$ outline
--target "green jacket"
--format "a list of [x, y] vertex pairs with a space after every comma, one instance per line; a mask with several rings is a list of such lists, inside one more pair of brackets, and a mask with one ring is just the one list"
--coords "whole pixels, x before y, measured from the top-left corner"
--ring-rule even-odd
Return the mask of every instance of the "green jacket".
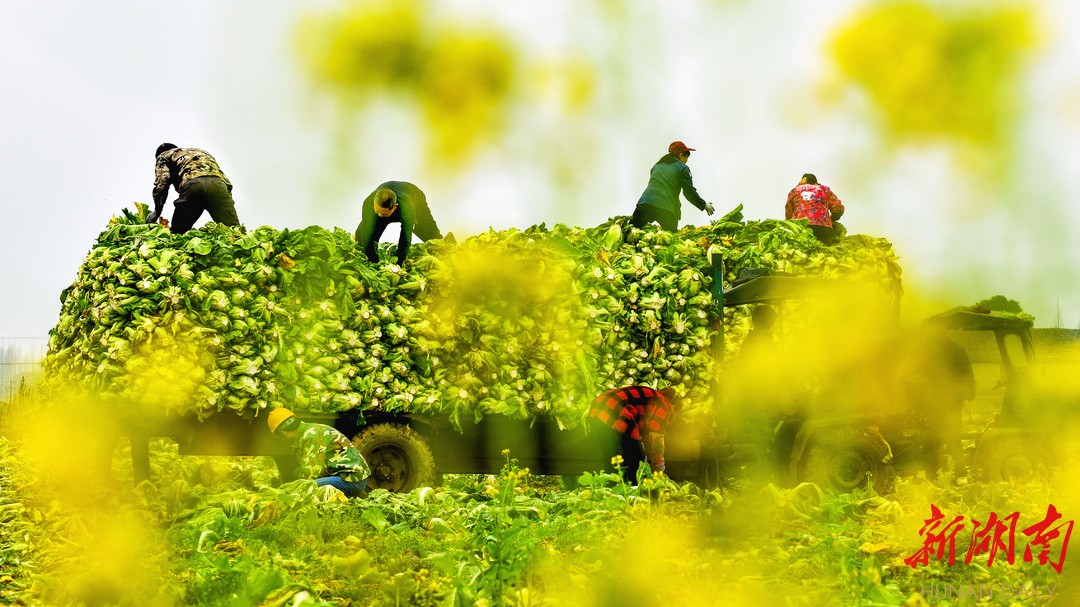
[[314, 479], [329, 476], [340, 476], [346, 482], [358, 482], [367, 479], [371, 474], [370, 467], [356, 448], [346, 436], [331, 426], [313, 423], [301, 422], [293, 442], [293, 448], [299, 460], [298, 477]]
[[[401, 227], [397, 253], [398, 265], [402, 264], [407, 256], [414, 232], [423, 241], [443, 237], [430, 211], [424, 192], [414, 184], [401, 181], [388, 181], [378, 186], [362, 203], [362, 219], [355, 232], [355, 238], [358, 245], [372, 263], [377, 262], [376, 244], [388, 224], [400, 221]], [[384, 187], [393, 191], [397, 198], [397, 208], [389, 217], [383, 218], [376, 214], [374, 208], [374, 199], [376, 192]]]
[[689, 167], [671, 154], [666, 154], [651, 169], [648, 185], [636, 204], [640, 205], [645, 204], [652, 205], [670, 212], [674, 215], [677, 220], [681, 218], [681, 204], [679, 196], [680, 191], [692, 205], [704, 211], [707, 204], [698, 193], [693, 184], [692, 177]]

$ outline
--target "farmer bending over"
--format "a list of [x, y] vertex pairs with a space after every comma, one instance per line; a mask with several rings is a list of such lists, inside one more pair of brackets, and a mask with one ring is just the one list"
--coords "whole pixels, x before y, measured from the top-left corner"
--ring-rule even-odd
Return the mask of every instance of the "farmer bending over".
[[226, 225], [235, 226], [239, 225], [232, 194], [232, 185], [222, 171], [217, 162], [209, 153], [197, 148], [181, 148], [171, 143], [162, 143], [155, 151], [155, 180], [152, 193], [154, 209], [147, 218], [147, 223], [157, 223], [164, 209], [170, 185], [178, 191], [178, 197], [174, 202], [174, 212], [170, 228], [174, 234], [182, 234], [191, 229], [204, 211], [209, 213], [213, 221]]
[[674, 398], [674, 389], [668, 388], [659, 391], [647, 386], [634, 385], [610, 390], [598, 396], [591, 407], [589, 415], [603, 425], [616, 431], [619, 435], [619, 452], [625, 465], [624, 478], [628, 483], [636, 483], [638, 467], [647, 458], [653, 471], [663, 472], [666, 467], [664, 456], [665, 450], [665, 432], [674, 412], [670, 399]]
[[397, 251], [397, 263], [402, 266], [407, 256], [414, 232], [423, 242], [443, 237], [429, 209], [425, 194], [414, 184], [401, 181], [389, 181], [382, 184], [363, 201], [362, 208], [362, 219], [355, 232], [355, 240], [370, 262], [377, 263], [379, 258], [375, 247], [389, 223], [398, 222], [402, 224]]
[[268, 426], [273, 435], [290, 440], [299, 462], [298, 476], [314, 479], [319, 486], [329, 485], [341, 490], [347, 497], [359, 497], [364, 490], [371, 472], [370, 467], [356, 448], [345, 435], [329, 425], [302, 422], [287, 408], [275, 408], [268, 415]]

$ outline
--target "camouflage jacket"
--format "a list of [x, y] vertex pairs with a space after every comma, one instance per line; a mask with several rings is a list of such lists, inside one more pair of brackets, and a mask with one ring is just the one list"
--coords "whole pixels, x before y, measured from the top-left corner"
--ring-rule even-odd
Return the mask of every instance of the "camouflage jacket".
[[157, 157], [155, 168], [155, 181], [153, 191], [153, 198], [156, 209], [161, 209], [165, 204], [170, 184], [178, 190], [184, 182], [200, 177], [213, 176], [223, 179], [231, 192], [232, 186], [220, 168], [217, 162], [209, 153], [197, 148], [176, 148], [164, 152]]
[[329, 476], [340, 476], [346, 482], [358, 482], [367, 479], [371, 474], [370, 467], [356, 448], [345, 435], [332, 427], [322, 424], [302, 422], [293, 441], [293, 448], [296, 453], [300, 463], [297, 473], [299, 477], [314, 479]]

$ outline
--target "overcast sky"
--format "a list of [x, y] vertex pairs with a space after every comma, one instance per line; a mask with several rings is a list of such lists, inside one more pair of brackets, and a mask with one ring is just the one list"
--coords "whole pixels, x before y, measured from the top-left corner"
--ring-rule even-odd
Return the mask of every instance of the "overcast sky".
[[[358, 158], [334, 158], [334, 122], [300, 70], [293, 42], [294, 19], [310, 6], [334, 7], [336, 2], [119, 1], [0, 0], [0, 253], [0, 337], [45, 337], [58, 318], [60, 291], [72, 282], [81, 261], [110, 217], [135, 201], [150, 202], [154, 148], [164, 140], [214, 153], [234, 185], [239, 217], [249, 227], [339, 226], [352, 231], [359, 219], [358, 202], [380, 181], [403, 178], [424, 186], [441, 227], [463, 234], [543, 222], [595, 225], [613, 215], [630, 214], [651, 165], [675, 138], [699, 149], [690, 162], [698, 190], [723, 213], [741, 202], [752, 220], [781, 216], [785, 194], [803, 172], [814, 171], [845, 200], [848, 231], [890, 238], [901, 257], [908, 288], [965, 304], [999, 293], [1018, 300], [1044, 326], [1080, 327], [1080, 216], [1071, 185], [1080, 171], [1080, 48], [1071, 32], [1080, 31], [1080, 10], [1068, 0], [1038, 2], [1047, 37], [1023, 83], [1025, 102], [1012, 159], [1015, 176], [997, 190], [988, 190], [957, 170], [946, 152], [933, 146], [881, 152], [865, 115], [818, 108], [809, 94], [829, 71], [820, 48], [831, 27], [863, 3], [855, 0], [754, 2], [734, 0], [623, 3], [630, 17], [617, 26], [605, 20], [601, 2], [431, 2], [432, 12], [474, 20], [481, 13], [533, 54], [579, 54], [599, 66], [599, 103], [618, 103], [618, 112], [600, 107], [552, 130], [520, 116], [501, 139], [454, 175], [424, 173], [414, 121], [388, 105], [377, 120], [357, 125]], [[552, 164], [581, 162], [589, 174], [570, 188], [551, 188]], [[687, 203], [683, 221], [702, 224], [706, 218]]]

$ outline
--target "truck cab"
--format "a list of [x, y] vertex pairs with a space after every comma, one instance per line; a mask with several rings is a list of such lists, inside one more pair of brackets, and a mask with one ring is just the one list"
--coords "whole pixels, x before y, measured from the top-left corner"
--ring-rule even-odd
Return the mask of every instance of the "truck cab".
[[975, 307], [957, 307], [926, 319], [926, 323], [958, 333], [968, 341], [972, 350], [979, 350], [980, 346], [972, 334], [978, 334], [982, 342], [981, 349], [995, 351], [998, 377], [990, 391], [993, 397], [987, 416], [977, 418], [976, 425], [965, 432], [965, 441], [971, 445], [969, 463], [983, 478], [993, 481], [1008, 481], [1028, 479], [1049, 467], [1055, 459], [1054, 435], [1058, 438], [1070, 411], [1075, 412], [1075, 407], [1055, 396], [1042, 375], [1036, 357], [1033, 336], [1033, 320], [1029, 317], [1002, 313]]
[[[775, 331], [785, 343], [763, 359], [770, 360], [767, 373], [746, 385], [746, 375], [761, 374], [761, 365], [740, 365], [741, 351], [731, 360], [723, 361], [718, 386], [720, 408], [740, 412], [732, 416], [731, 453], [752, 454], [755, 462], [772, 469], [772, 475], [788, 485], [809, 481], [829, 490], [844, 491], [873, 486], [880, 491], [887, 490], [895, 476], [892, 450], [882, 431], [888, 421], [898, 416], [886, 406], [866, 406], [867, 399], [878, 400], [874, 393], [885, 393], [870, 368], [876, 361], [844, 345], [851, 340], [881, 335], [888, 339], [895, 325], [898, 299], [874, 285], [848, 280], [749, 272], [715, 295], [722, 309], [766, 306], [777, 312]], [[723, 360], [725, 348], [723, 334], [714, 348], [716, 360]], [[867, 343], [867, 353], [887, 350], [886, 342]], [[729, 465], [744, 465], [734, 456]], [[821, 321], [807, 321], [808, 313]]]

